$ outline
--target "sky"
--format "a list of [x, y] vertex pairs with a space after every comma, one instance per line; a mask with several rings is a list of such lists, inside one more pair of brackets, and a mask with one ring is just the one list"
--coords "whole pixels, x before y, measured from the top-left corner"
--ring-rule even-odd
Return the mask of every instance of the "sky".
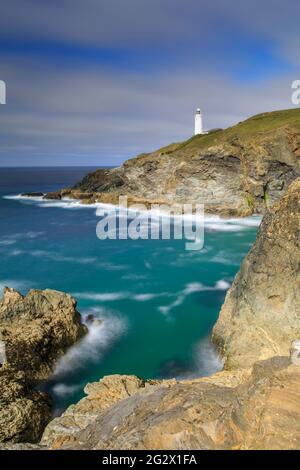
[[253, 0], [246, 2], [237, 0], [3, 0], [0, 9], [0, 80], [6, 81], [6, 105], [0, 105], [0, 166], [114, 166], [140, 153], [154, 150], [164, 145], [189, 138], [193, 133], [195, 108], [201, 107], [205, 129], [227, 127], [257, 113], [294, 107], [291, 100], [291, 83], [300, 78], [300, 26], [300, 0]]

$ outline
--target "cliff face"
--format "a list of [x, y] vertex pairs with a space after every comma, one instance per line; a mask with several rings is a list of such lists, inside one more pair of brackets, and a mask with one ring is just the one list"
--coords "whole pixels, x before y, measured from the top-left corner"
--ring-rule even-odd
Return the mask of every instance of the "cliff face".
[[256, 241], [252, 249], [242, 264], [240, 271], [227, 295], [218, 320], [213, 331], [213, 340], [219, 347], [221, 354], [225, 359], [225, 368], [239, 368], [251, 366], [255, 361], [277, 355], [287, 355], [292, 340], [300, 336], [300, 180], [296, 180], [290, 187], [287, 193], [263, 219]]
[[244, 262], [227, 297], [214, 331], [213, 336], [225, 358], [225, 369], [211, 377], [182, 381], [170, 380], [158, 382], [141, 380], [136, 377], [111, 376], [86, 387], [87, 396], [49, 424], [44, 433], [42, 443], [52, 449], [242, 449], [300, 449], [300, 366], [289, 358], [291, 342], [300, 337], [300, 298], [299, 294], [300, 236], [300, 179], [292, 184], [283, 199], [265, 216], [254, 247]]
[[51, 400], [47, 395], [34, 389], [35, 380], [45, 379], [51, 372], [55, 362], [65, 351], [71, 345], [85, 334], [86, 328], [81, 322], [80, 316], [76, 309], [76, 302], [68, 295], [60, 292], [49, 290], [42, 291], [32, 290], [24, 297], [13, 289], [5, 288], [2, 300], [0, 302], [0, 334], [1, 346], [0, 369], [0, 441], [25, 442], [35, 442], [39, 439], [44, 428], [51, 417]]
[[48, 198], [58, 198], [66, 196], [77, 198], [89, 203], [97, 201], [117, 203], [119, 195], [128, 195], [130, 202], [141, 201], [147, 203], [156, 202], [203, 203], [207, 212], [219, 213], [223, 215], [246, 215], [256, 212], [263, 212], [283, 195], [290, 183], [300, 175], [300, 109], [258, 115], [224, 131], [216, 131], [209, 134], [196, 136], [186, 142], [174, 144], [149, 154], [144, 154], [126, 162], [121, 167], [110, 170], [98, 170], [88, 175], [79, 183], [72, 188], [55, 193], [47, 194]]

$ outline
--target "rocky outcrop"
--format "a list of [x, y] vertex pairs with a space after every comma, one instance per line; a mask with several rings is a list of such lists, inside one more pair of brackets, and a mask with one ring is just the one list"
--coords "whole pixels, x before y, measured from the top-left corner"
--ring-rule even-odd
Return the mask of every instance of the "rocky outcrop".
[[0, 370], [0, 389], [1, 393], [0, 400], [0, 442], [10, 441], [11, 442], [38, 442], [45, 427], [51, 418], [51, 399], [45, 394], [35, 390], [32, 385], [27, 379], [25, 373], [4, 365]]
[[51, 446], [54, 448], [60, 446], [64, 443], [70, 443], [74, 441], [76, 435], [90, 424], [96, 421], [99, 415], [105, 410], [116, 403], [133, 395], [139, 391], [158, 383], [158, 381], [146, 381], [134, 376], [118, 375], [105, 377], [99, 382], [91, 383], [86, 386], [84, 390], [88, 397], [82, 399], [78, 404], [70, 406], [63, 415], [51, 421], [44, 432], [41, 444]]
[[47, 194], [45, 198], [58, 199], [68, 197], [79, 199], [88, 204], [98, 202], [117, 204], [120, 195], [129, 197], [129, 203], [143, 203], [147, 206], [153, 203], [204, 203], [206, 211], [227, 216], [242, 216], [257, 212], [262, 213], [284, 194], [290, 183], [300, 176], [300, 109], [261, 114], [251, 118], [231, 128], [197, 136], [185, 142], [174, 144], [149, 154], [143, 154], [124, 163], [121, 167], [110, 170], [100, 169], [88, 175], [79, 183], [72, 188]]
[[34, 380], [45, 379], [51, 373], [54, 363], [66, 350], [70, 346], [80, 339], [86, 332], [86, 327], [82, 324], [80, 315], [76, 309], [76, 302], [71, 296], [54, 290], [31, 290], [25, 297], [13, 289], [5, 288], [3, 297], [0, 303], [0, 339], [6, 344], [6, 355], [8, 365], [12, 365], [15, 369], [24, 371], [28, 380]]
[[[256, 363], [252, 370], [243, 376], [243, 381], [237, 386], [236, 377], [232, 372], [232, 384], [226, 371], [206, 379], [177, 382], [175, 380], [152, 384], [144, 383], [135, 377], [127, 377], [123, 379], [136, 384], [132, 390], [116, 399], [123, 380], [121, 376], [105, 378], [97, 384], [93, 384], [93, 391], [87, 397], [72, 408], [72, 412], [65, 413], [62, 418], [57, 418], [54, 425], [50, 424], [46, 430], [42, 442], [53, 449], [151, 449], [156, 450], [177, 449], [297, 449], [300, 445], [300, 367], [290, 363], [289, 357], [277, 357]], [[105, 387], [104, 397], [114, 397], [101, 408], [100, 401]], [[93, 408], [93, 400], [96, 400], [95, 413], [90, 412]], [[83, 418], [86, 412], [88, 419], [84, 424]]]
[[0, 302], [0, 332], [1, 348], [0, 381], [0, 441], [23, 442], [35, 442], [39, 440], [44, 429], [51, 417], [51, 400], [47, 395], [36, 390], [34, 386], [36, 381], [47, 378], [51, 372], [56, 361], [65, 351], [71, 345], [85, 334], [86, 328], [81, 322], [80, 314], [76, 311], [76, 302], [68, 295], [60, 292], [49, 290], [42, 291], [32, 290], [25, 297], [13, 289], [5, 288], [2, 300]]
[[225, 359], [225, 365], [227, 369], [249, 367], [256, 361], [277, 355], [287, 355], [292, 340], [300, 337], [300, 186], [300, 180], [296, 180], [290, 187], [287, 193], [263, 219], [255, 244], [243, 263], [231, 288], [228, 292], [218, 320], [213, 331], [213, 340], [218, 345], [220, 352]]

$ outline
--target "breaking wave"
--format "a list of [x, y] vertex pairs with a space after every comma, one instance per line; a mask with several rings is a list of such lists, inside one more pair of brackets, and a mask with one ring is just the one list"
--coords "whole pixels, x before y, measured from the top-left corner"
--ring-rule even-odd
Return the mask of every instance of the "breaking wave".
[[89, 325], [89, 331], [85, 337], [75, 345], [71, 347], [58, 363], [54, 371], [53, 377], [56, 378], [70, 373], [76, 370], [84, 368], [87, 364], [100, 362], [106, 352], [118, 339], [122, 335], [126, 332], [127, 324], [125, 320], [115, 315], [106, 315], [103, 309], [93, 309], [88, 313], [92, 313], [100, 323]]
[[195, 349], [195, 355], [194, 357], [195, 365], [198, 375], [205, 376], [209, 376], [221, 370], [223, 366], [223, 363], [209, 337], [207, 337], [199, 342]]
[[[128, 216], [137, 214], [135, 210], [127, 209], [115, 205], [102, 203], [85, 204], [78, 200], [68, 198], [64, 198], [60, 200], [48, 200], [38, 196], [29, 197], [18, 194], [19, 195], [9, 195], [1, 196], [5, 199], [18, 200], [21, 202], [29, 202], [36, 203], [40, 207], [48, 208], [53, 207], [67, 209], [101, 209], [105, 212], [114, 211], [118, 210], [118, 217], [123, 217], [127, 213]], [[205, 224], [205, 228], [212, 231], [232, 231], [234, 232], [244, 230], [248, 228], [260, 226], [262, 216], [253, 216], [241, 218], [225, 218], [215, 215], [205, 215], [204, 218]], [[153, 224], [155, 221], [170, 215], [162, 210], [151, 210], [139, 211], [140, 214], [144, 213], [149, 215]], [[196, 221], [200, 217], [192, 214], [187, 214], [185, 215], [175, 215], [174, 219], [179, 218], [188, 221]]]

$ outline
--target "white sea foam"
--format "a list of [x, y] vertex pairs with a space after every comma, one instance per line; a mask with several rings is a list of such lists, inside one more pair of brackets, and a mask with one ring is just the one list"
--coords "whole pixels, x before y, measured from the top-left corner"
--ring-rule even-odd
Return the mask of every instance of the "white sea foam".
[[168, 305], [163, 306], [159, 306], [158, 309], [162, 314], [167, 314], [176, 307], [177, 307], [183, 304], [188, 295], [198, 292], [209, 291], [226, 290], [231, 286], [227, 281], [223, 280], [219, 280], [214, 286], [206, 286], [201, 283], [197, 282], [190, 283], [186, 285], [184, 289], [176, 294], [176, 298], [173, 302]]
[[85, 265], [93, 264], [93, 265], [108, 271], [118, 271], [130, 269], [128, 265], [119, 265], [111, 263], [105, 262], [99, 262], [97, 258], [95, 257], [68, 256], [53, 252], [44, 250], [29, 250], [16, 249], [5, 253], [10, 256], [27, 255], [40, 258], [48, 259], [52, 261], [67, 263], [84, 264]]
[[97, 257], [79, 257], [67, 256], [52, 252], [44, 250], [12, 250], [9, 254], [13, 256], [22, 255], [26, 254], [31, 256], [40, 258], [49, 259], [53, 261], [62, 262], [67, 262], [81, 264], [93, 264], [97, 262]]
[[86, 300], [106, 302], [110, 302], [122, 300], [132, 300], [140, 302], [145, 302], [159, 297], [166, 296], [170, 296], [171, 294], [163, 292], [161, 293], [149, 293], [133, 294], [130, 292], [122, 291], [124, 292], [106, 292], [102, 293], [88, 292], [80, 292], [72, 294], [76, 298]]
[[19, 256], [23, 254], [24, 252], [24, 251], [19, 249], [15, 249], [13, 250], [12, 250], [7, 253], [6, 254], [6, 255], [13, 256]]
[[208, 337], [200, 341], [200, 343], [196, 346], [194, 358], [196, 367], [197, 375], [205, 376], [209, 376], [221, 370], [223, 366], [222, 361], [213, 345]]
[[140, 302], [144, 302], [163, 297], [176, 297], [176, 299], [170, 304], [166, 306], [161, 306], [157, 308], [163, 313], [167, 313], [172, 309], [182, 304], [187, 296], [195, 292], [221, 290], [229, 289], [230, 285], [226, 280], [219, 280], [213, 287], [207, 286], [197, 282], [187, 284], [182, 291], [175, 293], [166, 292], [154, 293], [147, 293], [133, 294], [130, 292], [125, 291], [115, 292], [104, 292], [100, 293], [94, 292], [76, 292], [72, 294], [76, 299], [89, 300], [97, 302], [110, 302], [124, 300], [132, 300]]
[[33, 256], [50, 259], [54, 261], [64, 262], [68, 262], [82, 264], [92, 264], [96, 262], [98, 258], [92, 257], [81, 257], [65, 256], [60, 254], [47, 251], [43, 250], [32, 250], [27, 253]]
[[253, 227], [257, 227], [261, 224], [262, 217], [258, 216], [254, 216], [242, 218], [231, 218], [227, 219], [216, 216], [207, 215], [205, 218], [205, 228], [209, 230], [215, 231], [236, 232], [249, 228]]
[[126, 292], [112, 292], [104, 293], [84, 292], [80, 292], [72, 294], [74, 297], [79, 299], [97, 301], [107, 302], [108, 301], [115, 301], [122, 300], [128, 298], [129, 294]]
[[215, 263], [220, 264], [231, 266], [240, 266], [240, 259], [239, 257], [237, 258], [236, 254], [225, 250], [221, 250], [221, 251], [215, 254], [210, 260], [211, 263]]
[[216, 289], [221, 290], [227, 290], [230, 286], [231, 284], [228, 282], [224, 280], [221, 280], [217, 281], [216, 285]]
[[35, 202], [44, 200], [42, 196], [22, 196], [21, 194], [17, 194], [15, 195], [5, 195], [1, 197], [4, 199], [13, 200], [17, 200], [21, 202], [24, 201], [28, 200], [29, 202], [31, 201], [35, 201]]
[[[81, 341], [69, 349], [65, 355], [61, 358], [56, 367], [54, 373], [54, 378], [67, 374], [84, 367], [91, 362], [97, 363], [102, 360], [103, 357], [106, 352], [118, 338], [126, 332], [127, 325], [125, 320], [115, 315], [110, 314], [103, 316], [103, 309], [100, 309], [98, 317], [101, 322], [99, 325], [95, 324], [90, 325], [88, 333]], [[95, 309], [91, 311], [95, 315], [96, 310]]]
[[63, 398], [73, 394], [78, 391], [81, 390], [84, 386], [84, 384], [73, 385], [69, 385], [62, 383], [57, 383], [52, 387], [52, 391], [55, 395]]
[[161, 297], [169, 296], [171, 295], [170, 293], [162, 292], [160, 293], [149, 293], [139, 294], [132, 296], [133, 300], [141, 302], [149, 301], [150, 300]]
[[1, 237], [0, 242], [0, 246], [9, 246], [15, 244], [20, 240], [25, 239], [34, 239], [40, 236], [46, 232], [38, 231], [29, 231], [27, 232], [20, 232], [8, 235], [9, 236]]
[[0, 246], [8, 246], [12, 245], [16, 243], [16, 240], [10, 239], [4, 239], [0, 240]]
[[[65, 197], [60, 200], [49, 200], [34, 196], [30, 197], [24, 196], [20, 195], [7, 195], [2, 197], [6, 199], [13, 199], [21, 201], [26, 201], [34, 203], [38, 203], [38, 207], [54, 207], [66, 209], [102, 209], [105, 213], [118, 211], [118, 217], [135, 216], [137, 212], [128, 208], [127, 209], [116, 205], [100, 203], [85, 204], [78, 200]], [[241, 218], [225, 218], [215, 215], [205, 215], [204, 219], [205, 223], [205, 228], [214, 231], [239, 231], [247, 229], [247, 228], [259, 226], [261, 221], [262, 217], [258, 216], [254, 216]], [[153, 223], [169, 216], [168, 212], [156, 209], [140, 211], [138, 213], [148, 215]], [[182, 215], [173, 215], [174, 219], [180, 219], [193, 222], [203, 217], [192, 214], [184, 214]]]

